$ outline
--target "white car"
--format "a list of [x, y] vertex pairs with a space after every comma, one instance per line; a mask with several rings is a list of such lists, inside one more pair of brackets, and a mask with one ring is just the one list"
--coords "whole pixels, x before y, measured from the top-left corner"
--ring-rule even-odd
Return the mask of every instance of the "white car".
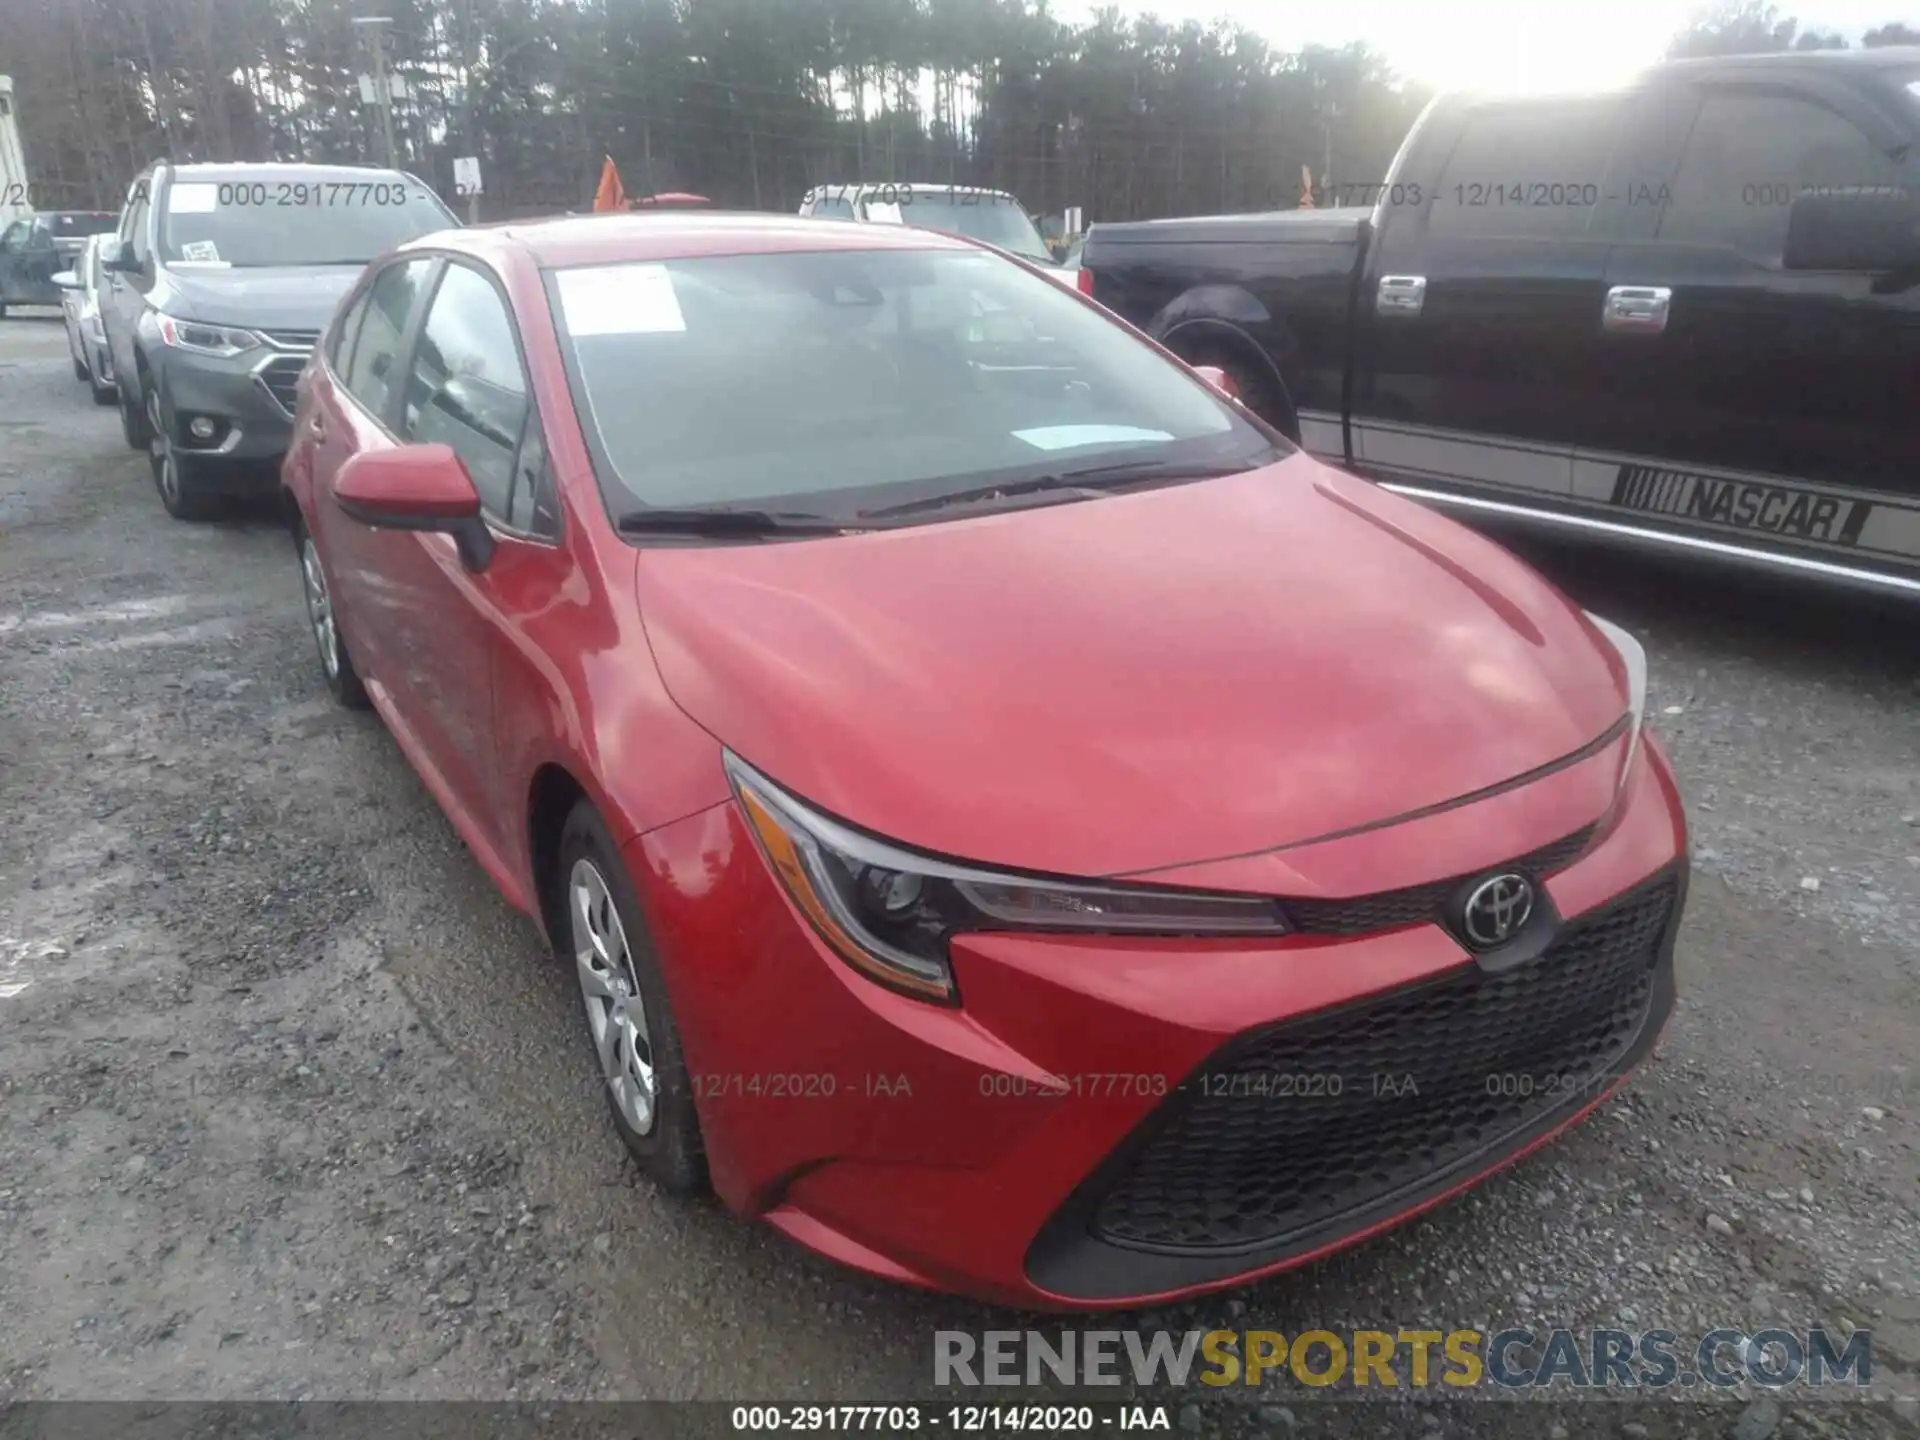
[[73, 269], [57, 273], [52, 279], [61, 291], [61, 307], [76, 379], [88, 385], [95, 403], [104, 406], [117, 403], [117, 388], [99, 307], [102, 274], [99, 262], [100, 244], [112, 235], [89, 234], [75, 258]]
[[1077, 276], [1053, 256], [1034, 221], [1012, 194], [986, 188], [934, 182], [872, 182], [816, 186], [808, 191], [799, 212], [802, 216], [906, 225], [957, 234], [985, 242], [1031, 262], [1072, 289]]

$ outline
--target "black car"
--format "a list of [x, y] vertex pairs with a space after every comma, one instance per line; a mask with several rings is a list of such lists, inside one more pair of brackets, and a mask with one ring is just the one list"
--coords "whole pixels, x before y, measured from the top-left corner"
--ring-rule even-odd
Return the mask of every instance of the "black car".
[[207, 518], [236, 489], [252, 486], [273, 494], [278, 482], [271, 468], [289, 447], [298, 379], [319, 335], [368, 262], [402, 242], [460, 223], [430, 187], [403, 172], [347, 166], [159, 163], [135, 179], [115, 237], [102, 243], [101, 267], [107, 278], [101, 309], [127, 444], [148, 452], [163, 506], [178, 519]]
[[17, 218], [0, 231], [0, 317], [4, 317], [9, 306], [28, 305], [61, 306], [62, 291], [54, 282], [54, 276], [72, 269], [88, 236], [114, 230], [118, 217], [110, 212], [76, 211], [53, 211]]
[[1512, 522], [1920, 598], [1920, 74], [1920, 48], [1689, 60], [1658, 66], [1618, 93], [1556, 98], [1441, 97], [1419, 120], [1384, 178], [1334, 187], [1335, 209], [1093, 226], [1083, 256], [1093, 296], [1191, 361], [1227, 369], [1245, 402], [1319, 454], [1389, 486], [1489, 522]]

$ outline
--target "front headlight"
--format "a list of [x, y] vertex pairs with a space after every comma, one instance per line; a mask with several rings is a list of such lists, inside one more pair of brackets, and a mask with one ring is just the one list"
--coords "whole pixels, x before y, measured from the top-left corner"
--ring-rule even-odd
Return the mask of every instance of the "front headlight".
[[1637, 747], [1644, 727], [1648, 678], [1648, 668], [1644, 649], [1636, 639], [1622, 627], [1588, 611], [1587, 617], [1611, 643], [1621, 658], [1627, 674], [1629, 693], [1628, 725], [1629, 729], [1629, 743], [1621, 773], [1623, 786], [1637, 753]]
[[737, 798], [769, 862], [800, 910], [835, 953], [870, 979], [920, 998], [951, 1003], [957, 998], [947, 950], [951, 935], [966, 931], [1051, 931], [1173, 935], [1280, 935], [1289, 928], [1276, 902], [1256, 897], [1065, 881], [976, 869], [905, 850], [851, 829], [811, 809], [728, 752], [724, 761]]
[[250, 330], [186, 322], [163, 314], [158, 317], [159, 332], [164, 343], [171, 347], [222, 358], [229, 358], [266, 344], [263, 338]]

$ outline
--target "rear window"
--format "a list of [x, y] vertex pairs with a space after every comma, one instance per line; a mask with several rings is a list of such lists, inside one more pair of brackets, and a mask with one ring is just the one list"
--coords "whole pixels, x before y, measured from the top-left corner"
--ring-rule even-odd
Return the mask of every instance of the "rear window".
[[119, 215], [109, 212], [56, 212], [46, 217], [53, 235], [57, 239], [79, 238], [95, 234], [108, 233], [117, 229]]
[[1093, 463], [1157, 460], [1204, 465], [1268, 462], [1274, 443], [1190, 375], [1054, 282], [983, 251], [850, 250], [733, 256], [575, 268], [550, 273], [550, 292], [569, 348], [569, 372], [612, 507], [737, 505], [845, 513], [907, 490], [916, 498]]
[[442, 202], [421, 183], [395, 175], [372, 172], [363, 177], [337, 174], [324, 178], [253, 175], [215, 181], [198, 178], [175, 179], [167, 188], [160, 231], [160, 253], [167, 262], [213, 264], [237, 267], [363, 265], [388, 250], [417, 237], [459, 224]]
[[944, 189], [900, 190], [897, 197], [889, 193], [893, 187], [881, 187], [880, 195], [862, 199], [868, 217], [964, 235], [1034, 260], [1052, 264], [1052, 256], [1033, 221], [1012, 197], [990, 193], [954, 191]]

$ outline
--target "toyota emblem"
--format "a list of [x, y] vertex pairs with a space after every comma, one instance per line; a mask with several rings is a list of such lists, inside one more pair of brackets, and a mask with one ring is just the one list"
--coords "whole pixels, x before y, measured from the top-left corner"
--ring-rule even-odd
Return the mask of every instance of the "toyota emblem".
[[1462, 925], [1467, 939], [1477, 948], [1486, 949], [1505, 943], [1521, 930], [1533, 912], [1534, 894], [1532, 883], [1522, 874], [1508, 872], [1495, 875], [1479, 883], [1468, 896], [1461, 913]]

